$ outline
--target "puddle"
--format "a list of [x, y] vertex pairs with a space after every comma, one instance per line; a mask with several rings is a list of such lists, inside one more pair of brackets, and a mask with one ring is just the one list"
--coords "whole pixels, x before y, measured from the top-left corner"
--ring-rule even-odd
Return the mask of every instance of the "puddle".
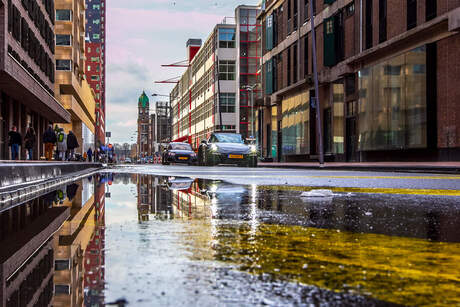
[[433, 196], [332, 193], [274, 186], [238, 185], [223, 181], [131, 174], [99, 174], [59, 188], [45, 196], [1, 212], [0, 244], [4, 247], [0, 253], [2, 306], [40, 305], [69, 306], [93, 306], [116, 303], [120, 306], [217, 305], [294, 305], [309, 304], [370, 306], [407, 305], [460, 305], [460, 205], [459, 198]]

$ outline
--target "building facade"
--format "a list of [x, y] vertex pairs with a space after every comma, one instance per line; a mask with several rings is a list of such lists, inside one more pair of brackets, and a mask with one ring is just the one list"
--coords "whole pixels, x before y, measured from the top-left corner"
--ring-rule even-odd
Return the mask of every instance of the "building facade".
[[314, 0], [314, 12], [319, 90], [318, 94], [314, 92], [312, 62], [312, 31], [310, 22], [309, 1], [289, 0], [274, 0], [264, 2], [264, 10], [258, 17], [263, 27], [263, 77], [264, 99], [258, 112], [263, 121], [260, 127], [259, 143], [264, 156], [281, 161], [301, 161], [317, 159], [318, 147], [316, 120], [316, 104], [312, 98], [319, 95], [324, 148], [326, 159], [339, 161], [458, 160], [460, 156], [460, 106], [457, 102], [460, 97], [458, 68], [460, 60], [454, 53], [460, 46], [459, 24], [460, 1], [440, 0]]
[[77, 137], [80, 145], [77, 151], [81, 153], [90, 147], [94, 148], [94, 139], [96, 119], [95, 112], [96, 108], [95, 99], [95, 93], [90, 87], [85, 76], [85, 0], [55, 0], [56, 16], [56, 76], [55, 93], [56, 97], [71, 115], [71, 123], [61, 125], [67, 132], [72, 130]]
[[86, 51], [86, 77], [89, 84], [95, 94], [95, 100], [96, 106], [95, 110], [96, 122], [95, 128], [97, 145], [105, 144], [105, 114], [106, 110], [105, 97], [105, 54], [106, 50], [105, 45], [105, 28], [106, 22], [105, 17], [106, 9], [105, 0], [86, 0], [86, 43], [85, 47]]
[[[215, 27], [203, 45], [194, 57], [189, 57], [189, 64], [188, 68], [170, 94], [172, 113], [172, 139], [178, 141], [188, 141], [193, 147], [197, 148], [202, 140], [207, 139], [212, 131], [218, 131], [241, 132], [244, 137], [249, 137], [251, 124], [250, 96], [244, 86], [251, 86], [259, 84], [261, 50], [260, 49], [260, 28], [257, 24], [256, 19], [259, 8], [255, 6], [240, 6], [236, 8], [234, 22], [227, 18]], [[186, 43], [189, 49], [194, 43], [196, 47], [197, 40], [190, 40]], [[260, 88], [254, 87], [255, 98], [260, 92]]]
[[144, 91], [138, 99], [138, 107], [137, 144], [138, 150], [137, 148], [137, 153], [139, 158], [146, 157], [151, 155], [151, 131], [150, 126], [151, 128], [150, 121], [150, 102], [148, 97]]
[[[33, 127], [37, 136], [37, 140], [34, 150], [34, 159], [38, 159], [44, 152], [42, 137], [45, 128], [50, 124], [56, 122], [70, 122], [71, 116], [61, 105], [55, 97], [55, 18], [54, 1], [50, 0], [42, 1], [28, 1], [10, 0], [4, 2], [0, 9], [0, 14], [2, 34], [0, 38], [1, 45], [0, 54], [0, 159], [10, 159], [8, 144], [8, 132], [14, 125], [24, 137], [28, 126]], [[23, 147], [19, 159], [25, 159], [26, 153]]]

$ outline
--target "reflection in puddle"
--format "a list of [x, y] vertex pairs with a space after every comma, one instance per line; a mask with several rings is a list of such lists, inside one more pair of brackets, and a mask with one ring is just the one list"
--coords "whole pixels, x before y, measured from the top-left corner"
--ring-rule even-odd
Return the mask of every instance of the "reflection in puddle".
[[390, 195], [367, 195], [329, 194], [323, 197], [306, 195], [302, 189], [271, 186], [237, 185], [222, 181], [132, 174], [100, 174], [60, 188], [44, 196], [1, 212], [0, 245], [1, 280], [0, 297], [2, 306], [44, 305], [65, 306], [101, 306], [108, 302], [127, 300], [130, 305], [239, 305], [260, 304], [273, 305], [296, 304], [386, 305], [390, 303], [405, 305], [460, 305], [460, 232], [460, 207], [458, 198]]

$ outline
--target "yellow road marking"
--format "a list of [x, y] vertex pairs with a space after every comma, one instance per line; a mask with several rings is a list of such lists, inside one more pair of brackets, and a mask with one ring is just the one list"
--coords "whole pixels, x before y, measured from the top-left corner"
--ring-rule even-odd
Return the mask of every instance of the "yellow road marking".
[[452, 190], [430, 189], [406, 189], [384, 188], [368, 188], [346, 187], [315, 187], [293, 186], [270, 186], [267, 185], [263, 186], [258, 186], [258, 189], [265, 190], [270, 190], [272, 189], [290, 191], [309, 191], [317, 189], [327, 189], [337, 193], [356, 193], [379, 194], [387, 194], [410, 195], [425, 195], [448, 196], [460, 196], [460, 190]]

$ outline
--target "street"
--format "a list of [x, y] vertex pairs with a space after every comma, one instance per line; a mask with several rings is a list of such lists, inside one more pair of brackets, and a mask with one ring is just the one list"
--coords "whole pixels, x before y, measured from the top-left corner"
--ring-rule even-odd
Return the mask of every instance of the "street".
[[[460, 247], [460, 197], [460, 176], [424, 174], [310, 171], [271, 169], [254, 169], [227, 167], [203, 167], [139, 165], [117, 167], [106, 172], [113, 182], [110, 199], [106, 201], [107, 219], [107, 297], [109, 301], [124, 298], [139, 305], [157, 304], [167, 306], [181, 304], [210, 306], [215, 305], [237, 306], [248, 305], [343, 305], [366, 306], [411, 305], [459, 305]], [[321, 192], [312, 194], [311, 187], [321, 187]], [[156, 286], [154, 290], [147, 290], [152, 284]]]

